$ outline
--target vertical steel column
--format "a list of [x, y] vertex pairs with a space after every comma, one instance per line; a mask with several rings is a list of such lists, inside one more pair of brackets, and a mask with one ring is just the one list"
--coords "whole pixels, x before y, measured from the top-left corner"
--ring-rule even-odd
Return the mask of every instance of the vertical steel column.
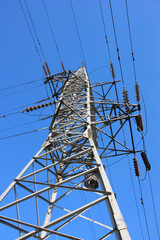
[[96, 131], [94, 126], [92, 123], [94, 120], [94, 111], [93, 98], [89, 79], [86, 70], [84, 69], [86, 76], [88, 86], [87, 93], [87, 104], [88, 124], [88, 129], [87, 127], [89, 141], [92, 147], [93, 152], [96, 162], [99, 166], [98, 168], [101, 181], [103, 188], [106, 192], [111, 192], [111, 194], [106, 200], [107, 206], [112, 223], [115, 230], [115, 233], [117, 240], [129, 240], [131, 239], [125, 222], [123, 218], [122, 214], [117, 203], [116, 199], [110, 184], [103, 166], [100, 158], [98, 152], [96, 145], [97, 145], [96, 140]]

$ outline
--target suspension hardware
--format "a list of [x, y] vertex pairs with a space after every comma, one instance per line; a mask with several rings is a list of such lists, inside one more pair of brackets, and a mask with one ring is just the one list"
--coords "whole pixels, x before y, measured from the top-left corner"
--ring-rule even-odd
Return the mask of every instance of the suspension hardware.
[[140, 176], [140, 172], [138, 160], [135, 156], [135, 158], [133, 160], [135, 172], [135, 174], [138, 178]]
[[141, 156], [143, 160], [144, 164], [146, 168], [146, 172], [147, 171], [151, 170], [151, 166], [148, 160], [147, 156], [145, 152], [141, 152]]
[[143, 131], [144, 129], [143, 123], [143, 119], [141, 114], [140, 114], [136, 116], [135, 117], [135, 118], [137, 126], [137, 130], [139, 131]]
[[139, 102], [140, 100], [140, 93], [139, 86], [136, 82], [135, 87], [135, 91], [136, 101]]
[[123, 101], [125, 105], [125, 107], [124, 105], [126, 113], [128, 113], [129, 115], [130, 111], [129, 102], [128, 91], [124, 90], [122, 93], [123, 97]]

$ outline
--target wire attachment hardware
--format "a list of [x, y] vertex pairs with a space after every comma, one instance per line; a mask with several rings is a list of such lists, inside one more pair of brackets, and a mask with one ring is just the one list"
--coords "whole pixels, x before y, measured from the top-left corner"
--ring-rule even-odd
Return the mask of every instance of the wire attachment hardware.
[[21, 111], [22, 113], [26, 111], [27, 112], [28, 112], [42, 108], [47, 107], [50, 105], [53, 105], [54, 102], [53, 102], [49, 101], [51, 102], [46, 102], [44, 105], [44, 103], [40, 105], [35, 106], [37, 105], [33, 106], [35, 107], [30, 106], [32, 107], [27, 107], [25, 110]]
[[46, 71], [47, 69], [48, 75], [51, 75], [51, 73], [47, 62], [45, 60]]
[[151, 170], [151, 166], [148, 160], [147, 156], [145, 152], [141, 152], [141, 156], [143, 160], [144, 164], [146, 168], [146, 172], [147, 171]]
[[46, 69], [44, 65], [42, 65], [43, 70], [46, 76], [48, 75]]
[[137, 126], [137, 130], [139, 131], [143, 131], [144, 129], [143, 123], [143, 119], [141, 114], [140, 114], [136, 116], [135, 117], [135, 118]]
[[140, 100], [140, 91], [138, 83], [136, 83], [135, 86], [135, 91], [136, 101], [139, 102]]
[[110, 62], [110, 69], [112, 76], [112, 77], [115, 81], [115, 73], [114, 69], [113, 64], [114, 63]]
[[129, 102], [128, 91], [124, 90], [122, 93], [123, 97], [123, 101], [125, 105], [125, 109], [126, 113], [128, 113], [129, 115], [130, 111]]
[[133, 160], [135, 172], [135, 174], [138, 178], [140, 176], [140, 172], [138, 160], [135, 156], [135, 158]]

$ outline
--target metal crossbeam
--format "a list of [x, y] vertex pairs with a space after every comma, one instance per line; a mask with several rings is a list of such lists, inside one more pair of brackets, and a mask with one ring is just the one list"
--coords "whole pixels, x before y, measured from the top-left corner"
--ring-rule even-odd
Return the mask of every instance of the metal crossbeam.
[[[139, 150], [135, 149], [133, 129], [131, 121], [137, 116], [138, 104], [128, 104], [129, 111], [125, 112], [125, 103], [121, 101], [108, 99], [108, 92], [113, 91], [112, 86], [120, 81], [111, 81], [104, 83], [95, 83], [91, 85], [84, 66], [75, 72], [70, 71], [62, 74], [60, 77], [54, 75], [46, 79], [46, 84], [51, 82], [51, 87], [56, 81], [59, 85], [58, 89], [59, 99], [50, 127], [49, 135], [40, 150], [26, 166], [1, 196], [0, 199], [2, 203], [0, 207], [1, 214], [0, 218], [0, 222], [19, 231], [19, 240], [26, 239], [33, 237], [40, 239], [45, 239], [56, 234], [63, 238], [76, 239], [83, 239], [80, 231], [76, 231], [77, 237], [71, 235], [72, 223], [77, 222], [81, 225], [83, 219], [98, 225], [99, 227], [108, 228], [110, 231], [103, 236], [99, 235], [98, 239], [105, 239], [111, 235], [116, 237], [117, 240], [130, 240], [128, 230], [108, 179], [102, 162], [102, 158], [118, 156], [134, 153]], [[102, 205], [111, 219], [104, 223], [88, 216], [82, 214]], [[130, 135], [130, 140], [128, 144], [121, 141], [120, 135], [127, 122]], [[26, 218], [24, 213], [33, 208], [36, 208], [32, 218], [34, 222], [29, 223], [30, 219]], [[8, 215], [7, 209], [15, 209], [17, 214], [13, 217]], [[78, 200], [81, 193], [85, 194], [82, 201]], [[103, 86], [107, 87], [106, 91], [100, 90]], [[102, 135], [102, 139], [97, 140], [100, 134]], [[65, 233], [59, 232], [60, 229], [65, 230]], [[61, 207], [55, 206], [58, 201]], [[70, 204], [70, 207], [65, 207], [65, 204]], [[90, 195], [90, 200], [87, 199]], [[11, 197], [12, 193], [14, 197]]]

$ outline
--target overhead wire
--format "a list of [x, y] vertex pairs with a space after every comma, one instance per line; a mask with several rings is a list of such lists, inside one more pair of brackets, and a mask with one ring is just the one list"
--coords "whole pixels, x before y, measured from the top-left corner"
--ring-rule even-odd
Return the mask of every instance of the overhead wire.
[[14, 115], [18, 113], [20, 113], [20, 111], [18, 111], [10, 113], [0, 116], [0, 118], [4, 118], [8, 116]]
[[133, 192], [135, 201], [136, 208], [139, 222], [141, 234], [143, 240], [144, 240], [144, 237], [142, 225], [140, 215], [138, 207], [138, 203], [136, 195], [135, 186], [134, 185], [132, 173], [129, 159], [129, 156], [127, 155], [129, 169], [131, 180]]
[[125, 85], [123, 75], [121, 62], [120, 57], [118, 44], [116, 32], [114, 20], [113, 13], [112, 9], [111, 0], [109, 0], [110, 9], [112, 21], [113, 28], [115, 40], [116, 44], [117, 52], [118, 59], [120, 70], [122, 81], [123, 87], [125, 90]]
[[20, 0], [19, 1], [19, 3], [23, 14], [28, 27], [30, 34], [32, 39], [37, 53], [41, 63], [43, 65], [42, 59], [40, 55], [39, 51], [37, 47], [37, 44], [36, 43], [32, 32], [28, 21], [23, 7]]
[[[100, 11], [101, 13], [102, 20], [104, 32], [106, 44], [107, 46], [108, 54], [110, 62], [110, 71], [112, 66], [113, 68], [113, 62], [112, 64], [110, 49], [108, 40], [106, 28], [105, 24], [103, 11], [102, 7], [101, 0], [99, 0]], [[112, 186], [114, 192], [114, 187], [112, 179], [112, 177], [110, 169], [110, 165], [108, 164], [108, 160], [106, 159], [108, 170], [111, 182], [111, 186]], [[117, 101], [119, 101], [117, 89], [116, 84], [114, 84], [115, 88], [116, 95], [117, 99]], [[104, 96], [104, 92], [103, 90], [103, 94]], [[115, 79], [114, 80], [115, 82]], [[103, 144], [104, 146], [104, 143]]]
[[[79, 40], [80, 41], [81, 50], [82, 50], [82, 55], [85, 55], [83, 54], [83, 49], [82, 49], [81, 41]], [[79, 35], [78, 27], [75, 28], [77, 29], [77, 34], [78, 34], [78, 36], [81, 37]], [[74, 15], [74, 10], [72, 10], [73, 11], [73, 15], [75, 20], [76, 20], [75, 18], [75, 15]], [[72, 6], [72, 1], [70, 0], [71, 2], [72, 9], [73, 9], [73, 6]], [[27, 133], [29, 133], [34, 131], [36, 131], [36, 130], [34, 130]], [[38, 130], [43, 130], [43, 129], [37, 129], [37, 132]], [[108, 42], [107, 38], [106, 38], [106, 42]], [[20, 134], [19, 135], [15, 135], [15, 136], [19, 136]], [[123, 82], [123, 78], [122, 78], [122, 82]], [[84, 60], [84, 63], [85, 63], [85, 60]], [[26, 133], [23, 133], [23, 134], [26, 134]], [[108, 35], [105, 34], [106, 36]], [[110, 55], [110, 52], [109, 55]], [[12, 136], [9, 136], [12, 137]], [[44, 1], [43, 2], [44, 3]], [[77, 24], [76, 25], [77, 26]], [[38, 41], [39, 39], [37, 41]], [[119, 46], [117, 45], [117, 46]], [[119, 50], [118, 51], [119, 52]], [[83, 57], [84, 58], [84, 56]], [[19, 0], [20, 1], [20, 0]], [[26, 2], [26, 1], [25, 1]], [[57, 46], [57, 45], [56, 45]], [[118, 48], [117, 48], [118, 49]], [[61, 59], [61, 58], [60, 59]], [[86, 65], [86, 64], [85, 64]], [[121, 65], [121, 64], [120, 64]], [[22, 134], [21, 134], [22, 135]], [[4, 138], [3, 139], [4, 139]], [[1, 139], [0, 140], [1, 140]]]
[[[28, 122], [21, 124], [11, 127], [3, 129], [0, 129], [0, 132], [4, 132], [5, 131], [10, 130], [24, 126], [29, 125], [33, 123], [38, 122], [46, 119], [42, 118], [37, 120], [36, 120], [29, 122]], [[53, 116], [53, 115], [52, 114], [52, 116]]]
[[105, 36], [105, 38], [107, 46], [109, 57], [109, 58], [111, 62], [111, 57], [109, 45], [107, 34], [106, 29], [104, 18], [103, 11], [101, 3], [101, 0], [99, 0], [100, 9], [102, 18], [103, 25]]
[[[128, 5], [127, 0], [125, 0], [126, 10], [127, 19], [129, 34], [130, 44], [132, 57], [133, 69], [135, 81], [135, 84], [137, 84], [136, 70], [135, 65], [135, 59], [134, 55], [132, 39], [131, 32], [130, 22], [129, 15]], [[146, 124], [146, 132], [144, 133], [142, 133], [143, 149], [145, 153], [146, 151], [144, 136], [146, 135], [147, 131], [147, 113], [144, 98], [141, 90], [140, 90], [143, 102], [145, 114]], [[155, 219], [156, 224], [157, 232], [159, 239], [160, 239], [159, 229], [158, 228], [156, 212], [155, 207], [154, 201], [152, 188], [151, 183], [150, 176], [149, 174], [149, 179], [151, 195], [152, 199], [154, 213]], [[150, 239], [149, 229], [148, 226], [146, 214], [145, 210], [144, 201], [145, 200], [142, 199], [143, 211], [144, 211], [145, 220], [147, 229], [148, 237]], [[144, 179], [140, 180], [139, 178], [139, 185], [141, 196], [143, 198], [142, 191], [140, 183], [140, 181], [142, 181], [146, 179], [146, 173]]]
[[[50, 97], [45, 98], [47, 97], [43, 98], [41, 98], [43, 99], [35, 102], [34, 102], [26, 104], [25, 105], [14, 108], [4, 111], [3, 110], [0, 114], [2, 114], [7, 113], [21, 108], [28, 107], [26, 106], [38, 103], [51, 99]], [[5, 117], [8, 115], [4, 116], [0, 116], [1, 119], [1, 117]], [[12, 112], [11, 115], [13, 114]]]
[[[14, 115], [20, 113], [25, 114], [31, 116], [41, 116], [39, 115], [41, 114], [37, 115], [33, 114], [31, 115], [27, 113], [23, 112], [26, 110], [21, 110], [23, 111], [18, 111], [10, 113], [3, 115], [0, 116], [0, 118], [6, 118], [8, 116]], [[47, 116], [49, 115], [40, 115], [42, 116]], [[26, 104], [25, 106], [27, 106]], [[50, 106], [51, 106], [51, 105], [50, 104]]]
[[88, 75], [90, 75], [95, 72], [103, 68], [110, 68], [107, 66], [103, 66], [99, 67], [95, 69], [88, 73]]
[[81, 51], [84, 63], [84, 64], [86, 68], [87, 71], [87, 68], [85, 58], [83, 49], [81, 40], [80, 36], [77, 22], [74, 10], [72, 2], [72, 0], [70, 0], [70, 3], [72, 11], [74, 21], [77, 33], [78, 38]]
[[40, 79], [35, 80], [22, 83], [14, 85], [0, 89], [0, 91], [10, 90], [8, 89], [10, 89], [19, 87], [30, 84], [43, 80], [44, 80], [44, 78], [40, 78]]
[[[93, 226], [93, 222], [88, 221], [89, 226], [92, 237], [92, 239], [95, 239], [96, 240], [96, 234]], [[80, 191], [81, 200], [83, 205], [87, 204], [86, 203], [86, 201], [85, 196], [83, 191]], [[86, 215], [89, 216], [87, 217], [91, 219], [90, 213], [89, 210], [86, 212]], [[75, 180], [78, 185], [78, 182], [77, 177]], [[74, 164], [75, 166], [75, 163]]]
[[[92, 235], [92, 239], [96, 239], [95, 240], [97, 239], [95, 230], [92, 222], [89, 221], [89, 223], [90, 231]], [[87, 203], [84, 192], [82, 191], [80, 191], [82, 201], [84, 205]], [[88, 217], [88, 218], [92, 219], [91, 216], [89, 209], [88, 210], [86, 213]]]
[[8, 136], [6, 137], [0, 138], [0, 140], [2, 140], [15, 137], [28, 134], [30, 133], [37, 132], [43, 130], [49, 129], [49, 127], [45, 127], [40, 129], [35, 129], [30, 131], [17, 134]]
[[[122, 68], [120, 59], [119, 50], [117, 38], [116, 33], [113, 14], [112, 8], [111, 1], [109, 0], [109, 2], [111, 14], [112, 21], [114, 33], [117, 50], [117, 52], [119, 63], [120, 69], [122, 80], [124, 90], [125, 88], [123, 77]], [[143, 204], [143, 208], [145, 220], [147, 231], [149, 239], [150, 239], [148, 224], [147, 219], [146, 212], [144, 204], [144, 201]], [[139, 186], [141, 195], [141, 199], [143, 198], [142, 195], [142, 191], [140, 183], [140, 179], [139, 182]], [[134, 56], [132, 53], [132, 57], [134, 63]], [[136, 74], [135, 76], [135, 80], [137, 83], [136, 78]], [[132, 45], [131, 43], [132, 51], [133, 49]], [[134, 66], [134, 71], [135, 69], [135, 64]], [[131, 38], [131, 33], [130, 36]]]
[[23, 89], [15, 92], [9, 93], [5, 95], [0, 96], [0, 98], [8, 97], [9, 96], [22, 92], [26, 91], [39, 87], [43, 86], [45, 84], [39, 84], [39, 85], [32, 87]]
[[24, 0], [28, 14], [32, 25], [33, 29], [35, 33], [38, 44], [42, 55], [44, 60], [45, 60], [44, 52], [43, 52], [40, 42], [36, 29], [34, 24], [33, 21], [29, 8], [27, 4], [26, 0]]
[[[108, 172], [110, 177], [111, 185], [113, 189], [113, 193], [114, 191], [114, 187], [112, 179], [112, 177], [109, 164], [107, 158], [106, 159], [107, 166], [108, 168]], [[103, 137], [102, 136], [102, 132], [100, 132], [100, 135], [102, 143], [103, 148], [105, 148], [104, 145]]]
[[23, 126], [25, 126], [39, 121], [40, 120], [36, 120], [34, 121], [33, 121], [22, 124], [11, 127], [3, 129], [0, 130], [0, 132], [2, 132], [13, 129]]
[[[125, 90], [125, 86], [124, 82], [122, 69], [120, 57], [118, 43], [116, 32], [114, 20], [112, 8], [111, 1], [109, 0], [110, 9], [112, 21], [113, 28], [115, 40], [116, 44], [118, 60], [119, 64], [120, 70], [122, 81], [124, 92]], [[132, 177], [130, 165], [129, 160], [129, 158], [127, 154], [129, 168], [131, 180], [132, 186], [133, 191], [135, 200], [136, 206], [140, 227], [142, 238], [144, 239], [142, 226], [141, 222], [140, 215], [138, 207], [137, 199], [136, 196], [135, 189], [133, 181], [133, 177]], [[111, 62], [111, 57], [110, 52], [108, 40], [106, 30], [104, 19], [102, 8], [101, 1], [99, 0], [100, 7], [102, 19], [104, 30], [106, 42], [108, 50], [110, 60]], [[108, 166], [106, 167], [108, 167], [117, 163], [126, 157], [126, 155], [119, 160], [112, 164]], [[124, 142], [124, 144], [126, 144], [125, 133], [123, 128], [122, 127], [123, 132]], [[118, 99], [118, 92], [116, 91], [117, 101]]]
[[153, 207], [155, 219], [157, 232], [158, 238], [160, 240], [160, 234], [159, 230], [157, 217], [155, 205], [153, 193], [152, 185], [149, 171], [148, 173], [149, 179], [150, 191], [151, 189], [151, 195]]
[[146, 209], [145, 208], [143, 196], [142, 191], [140, 180], [138, 179], [139, 186], [141, 198], [141, 203], [143, 207], [143, 209], [145, 220], [147, 230], [148, 238], [150, 240], [150, 236], [148, 224], [146, 213]]
[[126, 6], [127, 19], [128, 25], [129, 34], [130, 44], [132, 56], [133, 68], [134, 72], [135, 82], [137, 82], [136, 74], [135, 63], [135, 59], [133, 49], [132, 39], [131, 32], [130, 22], [129, 18], [129, 14], [127, 0], [125, 0]]
[[48, 13], [44, 0], [42, 0], [42, 1], [45, 11], [47, 18], [49, 24], [53, 39], [55, 45], [57, 50], [58, 56], [60, 60], [61, 64], [62, 62], [62, 60], [59, 48], [56, 40], [52, 25], [51, 24], [51, 23]]

